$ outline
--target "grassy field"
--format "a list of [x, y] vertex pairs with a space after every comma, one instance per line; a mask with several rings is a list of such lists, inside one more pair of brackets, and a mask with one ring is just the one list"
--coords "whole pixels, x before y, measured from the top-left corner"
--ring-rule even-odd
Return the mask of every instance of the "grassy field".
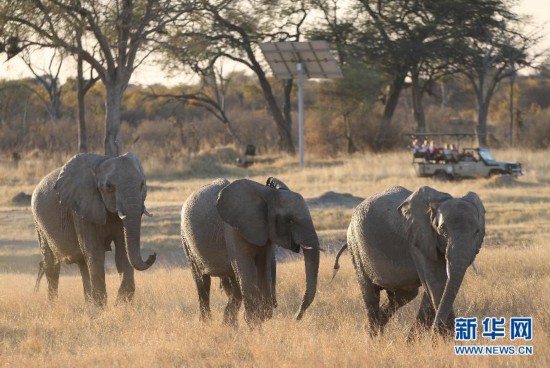
[[[147, 207], [154, 217], [144, 219], [142, 245], [145, 254], [154, 251], [158, 253], [157, 263], [150, 270], [136, 274], [136, 301], [130, 305], [113, 305], [119, 281], [113, 266], [112, 254], [107, 255], [109, 307], [102, 311], [84, 303], [81, 281], [75, 265], [63, 265], [58, 301], [52, 305], [47, 301], [45, 281], [37, 295], [33, 291], [39, 256], [30, 207], [11, 204], [11, 198], [21, 191], [30, 193], [43, 175], [63, 162], [66, 157], [55, 157], [42, 161], [35, 158], [22, 160], [18, 169], [0, 161], [0, 340], [0, 366], [114, 366], [249, 367], [270, 366], [279, 367], [358, 366], [377, 367], [416, 366], [422, 367], [461, 366], [491, 367], [500, 366], [550, 366], [550, 248], [546, 237], [550, 226], [550, 152], [510, 151], [493, 152], [498, 159], [523, 161], [526, 174], [518, 180], [484, 179], [445, 183], [415, 177], [408, 153], [368, 154], [331, 160], [312, 160], [302, 172], [290, 158], [262, 159], [248, 170], [213, 161], [202, 171], [184, 160], [165, 162], [152, 160], [144, 162], [149, 188]], [[476, 262], [481, 272], [478, 276], [469, 270], [455, 304], [456, 315], [482, 318], [488, 316], [533, 316], [533, 341], [510, 341], [508, 337], [494, 341], [478, 336], [477, 345], [533, 345], [535, 354], [528, 356], [455, 356], [452, 341], [424, 336], [413, 342], [407, 342], [406, 337], [418, 307], [418, 300], [400, 310], [382, 337], [370, 338], [365, 331], [365, 312], [348, 252], [343, 256], [339, 275], [331, 282], [334, 251], [343, 242], [353, 207], [348, 204], [325, 206], [317, 204], [310, 208], [325, 251], [321, 258], [319, 287], [317, 297], [301, 323], [293, 320], [305, 286], [303, 264], [300, 259], [289, 258], [278, 267], [278, 308], [273, 319], [257, 330], [248, 330], [241, 316], [239, 329], [226, 328], [220, 324], [226, 299], [215, 281], [212, 288], [213, 321], [209, 324], [199, 322], [196, 291], [180, 245], [179, 232], [179, 211], [184, 200], [193, 190], [219, 176], [231, 178], [246, 177], [262, 182], [269, 176], [277, 176], [306, 198], [317, 198], [329, 191], [366, 197], [393, 185], [402, 185], [411, 189], [425, 184], [458, 196], [472, 190], [477, 192], [487, 208], [485, 242]]]

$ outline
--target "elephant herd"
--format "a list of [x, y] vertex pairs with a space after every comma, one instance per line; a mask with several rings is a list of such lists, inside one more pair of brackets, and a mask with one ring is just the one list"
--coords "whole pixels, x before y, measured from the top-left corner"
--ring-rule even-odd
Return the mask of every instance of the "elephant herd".
[[[485, 210], [478, 196], [471, 192], [458, 199], [429, 187], [422, 187], [413, 192], [401, 187], [392, 187], [363, 201], [354, 211], [347, 233], [347, 241], [336, 256], [335, 271], [338, 267], [338, 257], [348, 247], [366, 308], [371, 334], [380, 333], [392, 315], [401, 307], [415, 298], [422, 286], [422, 299], [414, 328], [423, 327], [444, 334], [449, 333], [454, 319], [452, 306], [467, 268], [473, 263], [483, 241]], [[306, 288], [296, 319], [301, 319], [315, 298], [319, 267], [320, 243], [306, 201], [277, 178], [269, 178], [265, 185], [244, 178], [233, 181], [218, 179], [192, 193], [184, 202], [181, 213], [181, 240], [198, 291], [201, 320], [208, 320], [211, 316], [209, 299], [212, 275], [218, 277], [229, 300], [224, 312], [224, 324], [235, 326], [239, 309], [244, 302], [244, 319], [252, 328], [271, 318], [277, 305], [275, 247], [279, 246], [304, 255]], [[134, 270], [146, 270], [155, 262], [156, 253], [143, 260], [140, 248], [141, 217], [150, 216], [144, 205], [147, 191], [144, 171], [137, 155], [128, 153], [122, 156], [111, 157], [94, 154], [79, 154], [43, 178], [32, 194], [32, 208], [42, 257], [36, 284], [36, 290], [43, 275], [47, 277], [49, 299], [54, 300], [57, 294], [61, 262], [78, 264], [81, 273], [85, 299], [99, 306], [105, 306], [107, 300], [105, 278], [105, 254], [114, 242], [116, 267], [122, 278], [117, 301], [132, 301], [135, 291]], [[380, 307], [380, 293], [386, 291], [387, 301]]]

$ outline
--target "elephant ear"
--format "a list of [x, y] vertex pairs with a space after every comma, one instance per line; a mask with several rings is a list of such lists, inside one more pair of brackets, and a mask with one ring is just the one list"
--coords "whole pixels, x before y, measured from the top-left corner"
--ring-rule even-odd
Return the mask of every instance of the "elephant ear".
[[247, 179], [241, 179], [235, 181], [224, 188], [219, 194], [216, 206], [219, 214], [223, 221], [232, 226], [238, 229], [239, 233], [249, 242], [256, 245], [261, 246], [265, 245], [268, 240], [267, 204], [263, 196], [263, 191], [268, 188], [260, 184]]
[[434, 217], [440, 204], [453, 197], [446, 193], [440, 192], [430, 187], [425, 186], [418, 189], [407, 198], [398, 208], [401, 214], [405, 217], [408, 237], [411, 245], [417, 247], [428, 259], [437, 260], [438, 235], [432, 225]]
[[89, 221], [96, 224], [106, 224], [106, 209], [97, 186], [94, 169], [103, 161], [109, 157], [95, 154], [88, 154], [79, 154], [70, 159], [62, 168], [54, 187], [59, 196], [59, 200], [61, 205], [72, 210], [80, 216]]
[[468, 192], [462, 199], [472, 204], [476, 207], [479, 221], [479, 226], [480, 226], [478, 239], [479, 241], [479, 245], [480, 247], [484, 239], [485, 231], [485, 209], [483, 204], [481, 200], [477, 194], [473, 192]]
[[266, 182], [266, 186], [271, 187], [277, 189], [289, 190], [288, 186], [285, 183], [278, 179], [274, 177], [269, 177]]
[[137, 170], [144, 176], [145, 176], [144, 170], [140, 160], [136, 153], [131, 152], [127, 152], [122, 156], [120, 157], [127, 159], [131, 161], [136, 169]]

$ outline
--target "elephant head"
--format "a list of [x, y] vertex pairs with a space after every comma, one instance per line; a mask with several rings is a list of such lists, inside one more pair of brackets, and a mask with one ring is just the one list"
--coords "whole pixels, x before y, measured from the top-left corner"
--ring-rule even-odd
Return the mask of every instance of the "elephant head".
[[302, 249], [304, 254], [306, 277], [306, 290], [296, 318], [301, 319], [305, 311], [313, 301], [316, 293], [319, 262], [319, 241], [307, 204], [301, 195], [288, 189], [287, 185], [276, 179], [271, 180], [272, 185], [264, 185], [245, 179], [240, 179], [230, 184], [221, 191], [217, 203], [218, 212], [224, 221], [238, 230], [241, 235], [250, 243], [260, 247], [265, 245], [270, 241], [282, 247], [298, 252]]
[[410, 243], [412, 247], [417, 247], [427, 260], [435, 261], [440, 257], [445, 257], [447, 278], [439, 306], [436, 306], [437, 310], [434, 327], [439, 328], [445, 324], [448, 317], [464, 276], [466, 270], [473, 262], [482, 244], [485, 231], [485, 209], [479, 197], [471, 191], [463, 197], [457, 198], [429, 187], [422, 187], [413, 193], [399, 206], [399, 210], [405, 218]]
[[59, 196], [60, 204], [74, 211], [77, 215], [94, 224], [103, 225], [107, 224], [107, 213], [110, 212], [118, 215], [122, 221], [128, 258], [133, 267], [138, 270], [144, 270], [148, 268], [155, 262], [156, 254], [149, 256], [147, 260], [143, 262], [140, 251], [140, 231], [142, 214], [147, 214], [144, 203], [146, 196], [146, 186], [144, 172], [138, 157], [132, 152], [114, 158], [93, 154], [79, 154], [75, 156], [64, 165], [55, 184], [55, 188]]

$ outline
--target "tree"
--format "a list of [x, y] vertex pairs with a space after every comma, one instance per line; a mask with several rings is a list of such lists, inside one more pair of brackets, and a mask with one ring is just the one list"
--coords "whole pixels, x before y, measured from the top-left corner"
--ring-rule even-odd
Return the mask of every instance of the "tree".
[[[186, 14], [190, 13], [193, 8], [194, 1], [144, 0], [134, 1], [130, 0], [108, 1], [87, 0], [83, 1], [59, 0], [5, 0], [0, 3], [0, 24], [5, 24], [9, 31], [22, 39], [24, 44], [63, 49], [69, 53], [77, 55], [94, 68], [106, 88], [105, 153], [112, 156], [119, 155], [121, 146], [120, 137], [120, 119], [122, 95], [127, 87], [133, 72], [153, 50], [149, 47], [151, 38], [160, 38], [164, 33], [167, 25]], [[101, 56], [96, 56], [88, 47], [88, 42], [79, 43], [80, 35], [85, 39], [96, 40]]]
[[91, 67], [89, 71], [90, 75], [88, 79], [84, 79], [84, 59], [79, 55], [77, 55], [77, 98], [78, 120], [78, 148], [79, 152], [83, 153], [88, 151], [87, 138], [85, 106], [85, 97], [87, 93], [99, 79], [99, 77], [93, 74], [94, 69]]
[[55, 49], [51, 56], [47, 68], [39, 70], [38, 66], [33, 64], [31, 57], [32, 51], [28, 48], [20, 54], [22, 60], [34, 76], [37, 83], [46, 93], [46, 97], [38, 90], [27, 84], [22, 85], [31, 90], [43, 103], [50, 116], [51, 119], [58, 120], [61, 118], [61, 103], [62, 87], [60, 83], [60, 72], [63, 65], [64, 57], [62, 53], [58, 53]]
[[225, 101], [226, 99], [227, 88], [231, 80], [231, 76], [224, 76], [223, 67], [218, 68], [214, 65], [210, 65], [208, 68], [204, 69], [197, 65], [190, 66], [201, 79], [199, 86], [182, 86], [183, 91], [175, 94], [171, 93], [158, 93], [153, 90], [149, 97], [154, 98], [167, 98], [180, 101], [187, 105], [195, 105], [204, 109], [210, 113], [219, 121], [224, 124], [233, 140], [239, 147], [243, 147], [244, 143], [240, 135], [235, 128], [233, 123], [227, 114]]
[[505, 3], [500, 3], [494, 8], [492, 13], [473, 15], [475, 33], [466, 34], [456, 39], [453, 45], [454, 53], [454, 64], [455, 72], [462, 74], [468, 79], [474, 91], [477, 104], [477, 130], [479, 145], [487, 146], [487, 120], [491, 101], [500, 82], [507, 78], [514, 78], [518, 70], [531, 66], [540, 55], [529, 55], [529, 51], [541, 38], [537, 36], [523, 33], [519, 25], [525, 20], [521, 17], [509, 11]]
[[363, 46], [364, 59], [368, 62], [375, 62], [382, 67], [389, 81], [389, 88], [385, 101], [384, 110], [376, 140], [380, 148], [387, 146], [392, 119], [401, 92], [407, 85], [410, 78], [415, 123], [417, 131], [425, 131], [426, 127], [422, 101], [424, 93], [429, 92], [435, 80], [458, 71], [454, 66], [462, 63], [456, 56], [457, 50], [464, 55], [463, 61], [469, 58], [470, 53], [477, 53], [473, 49], [467, 46], [465, 40], [472, 40], [478, 42], [485, 37], [486, 32], [480, 32], [480, 24], [489, 29], [508, 28], [514, 21], [514, 15], [509, 12], [506, 0], [433, 0], [421, 1], [399, 0], [357, 0], [357, 7], [363, 18], [364, 25], [359, 30], [363, 37], [359, 45]]
[[172, 30], [171, 43], [167, 51], [184, 65], [190, 66], [193, 71], [210, 75], [212, 67], [220, 60], [228, 59], [243, 65], [254, 73], [258, 80], [265, 100], [278, 130], [280, 149], [293, 154], [295, 150], [292, 138], [291, 99], [293, 80], [284, 81], [284, 90], [281, 104], [276, 97], [272, 84], [266, 73], [266, 69], [259, 57], [258, 43], [276, 41], [299, 41], [302, 33], [302, 27], [308, 12], [306, 0], [299, 1], [243, 0], [224, 0], [222, 1], [210, 1], [204, 4], [204, 8], [197, 12], [190, 31]]

